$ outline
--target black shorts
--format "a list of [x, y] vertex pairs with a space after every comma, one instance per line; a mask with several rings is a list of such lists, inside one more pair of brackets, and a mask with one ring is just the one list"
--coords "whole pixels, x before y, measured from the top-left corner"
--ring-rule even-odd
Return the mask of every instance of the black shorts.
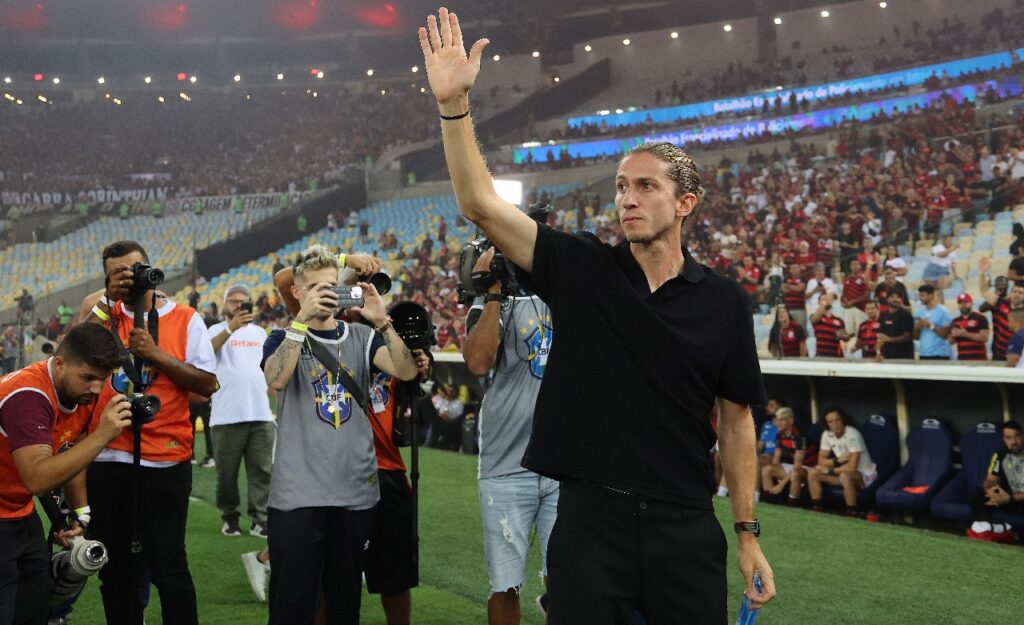
[[380, 497], [373, 533], [364, 568], [368, 593], [389, 596], [398, 595], [418, 585], [417, 553], [414, 538], [414, 522], [412, 493], [404, 471], [378, 470]]

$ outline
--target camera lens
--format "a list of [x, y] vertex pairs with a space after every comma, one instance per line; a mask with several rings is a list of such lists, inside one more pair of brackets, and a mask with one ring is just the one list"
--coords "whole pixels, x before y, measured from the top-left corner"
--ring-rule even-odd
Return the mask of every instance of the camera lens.
[[133, 400], [133, 409], [136, 409], [140, 412], [149, 416], [155, 416], [159, 411], [161, 407], [161, 403], [159, 399], [156, 395], [143, 395]]
[[151, 268], [146, 272], [145, 279], [150, 286], [156, 286], [163, 283], [165, 276], [162, 270], [155, 268]]
[[391, 289], [392, 283], [390, 276], [383, 272], [379, 272], [372, 275], [368, 280], [369, 283], [374, 286], [379, 295], [386, 295]]

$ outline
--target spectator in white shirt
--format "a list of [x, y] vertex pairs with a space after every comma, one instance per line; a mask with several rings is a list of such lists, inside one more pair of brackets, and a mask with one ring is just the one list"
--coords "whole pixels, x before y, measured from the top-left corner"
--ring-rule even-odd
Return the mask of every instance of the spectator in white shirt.
[[216, 357], [216, 371], [220, 387], [212, 397], [210, 422], [217, 476], [216, 503], [222, 514], [222, 533], [229, 536], [241, 535], [238, 478], [239, 468], [244, 458], [246, 471], [248, 500], [247, 513], [250, 519], [250, 535], [267, 538], [267, 513], [275, 429], [269, 403], [267, 384], [261, 367], [266, 331], [254, 323], [249, 288], [237, 283], [226, 290], [223, 308], [224, 320], [209, 329]]
[[826, 277], [824, 264], [820, 263], [815, 263], [814, 268], [814, 276], [808, 281], [805, 292], [806, 307], [808, 318], [817, 310], [820, 296], [829, 292], [835, 300], [838, 294], [834, 281], [830, 278]]

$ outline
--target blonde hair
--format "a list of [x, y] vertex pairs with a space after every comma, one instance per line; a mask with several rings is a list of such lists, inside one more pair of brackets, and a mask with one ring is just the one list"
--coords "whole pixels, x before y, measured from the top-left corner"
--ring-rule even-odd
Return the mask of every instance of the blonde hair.
[[297, 282], [306, 272], [329, 268], [338, 269], [337, 256], [330, 251], [326, 246], [317, 244], [311, 246], [299, 254], [297, 261], [293, 267], [294, 279]]
[[699, 170], [693, 158], [680, 148], [668, 142], [648, 142], [637, 146], [629, 150], [623, 158], [642, 153], [650, 154], [659, 160], [669, 165], [667, 176], [676, 183], [676, 198], [688, 193], [693, 193], [697, 198], [697, 207], [704, 200], [705, 190], [701, 183]]

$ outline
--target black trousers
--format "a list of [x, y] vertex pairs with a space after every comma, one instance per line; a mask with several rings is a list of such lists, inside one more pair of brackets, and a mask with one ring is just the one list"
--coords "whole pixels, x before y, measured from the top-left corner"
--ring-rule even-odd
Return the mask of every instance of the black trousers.
[[[993, 513], [997, 511], [1024, 515], [1024, 502], [1016, 501], [1011, 501], [1001, 506], [990, 506], [985, 504], [986, 500], [985, 492], [983, 488], [978, 488], [974, 490], [971, 502], [972, 511], [975, 520], [994, 522]], [[1000, 481], [1000, 486], [1007, 492], [1013, 492], [1004, 476]]]
[[188, 461], [168, 468], [139, 467], [139, 536], [142, 546], [142, 554], [131, 554], [131, 481], [132, 465], [118, 462], [95, 462], [89, 465], [87, 476], [89, 502], [94, 514], [88, 531], [89, 537], [102, 541], [107, 547], [110, 560], [99, 573], [104, 609], [108, 625], [141, 625], [143, 609], [140, 590], [141, 570], [147, 567], [160, 596], [163, 621], [166, 625], [198, 625], [195, 589], [188, 566], [185, 548], [185, 534], [193, 468]]
[[727, 619], [726, 598], [726, 538], [712, 509], [695, 509], [621, 493], [575, 481], [561, 482], [557, 518], [548, 545], [548, 616], [550, 625], [624, 625], [633, 610], [639, 611], [648, 625], [724, 625]]
[[34, 510], [27, 516], [19, 519], [0, 521], [0, 625], [45, 625], [48, 619], [51, 595], [51, 580], [49, 571], [50, 551], [46, 544], [45, 535], [40, 519]]
[[269, 544], [271, 567], [269, 605], [269, 625], [312, 625], [322, 590], [324, 597], [326, 625], [358, 625], [362, 587], [362, 571], [373, 528], [376, 509], [356, 510], [334, 507], [311, 507], [285, 511], [273, 508], [268, 508], [268, 520], [270, 529]]

